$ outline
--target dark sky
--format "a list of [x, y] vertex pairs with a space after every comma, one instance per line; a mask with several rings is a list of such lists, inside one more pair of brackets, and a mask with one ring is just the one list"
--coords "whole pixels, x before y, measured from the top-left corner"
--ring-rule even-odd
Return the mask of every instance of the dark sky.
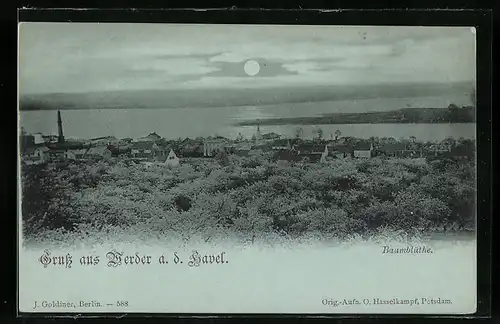
[[[368, 27], [229, 25], [113, 24], [81, 23], [22, 23], [20, 27], [19, 81], [21, 94], [50, 93], [67, 93], [117, 90], [166, 89], [236, 89], [286, 87], [307, 87], [350, 84], [364, 84], [416, 82], [422, 83], [475, 81], [475, 30], [468, 27]], [[258, 72], [246, 69], [244, 64], [250, 60], [258, 62]]]

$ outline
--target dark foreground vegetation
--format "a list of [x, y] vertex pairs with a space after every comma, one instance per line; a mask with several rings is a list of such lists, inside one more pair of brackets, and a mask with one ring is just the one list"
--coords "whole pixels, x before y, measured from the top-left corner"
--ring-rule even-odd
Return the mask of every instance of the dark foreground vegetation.
[[264, 232], [298, 238], [315, 232], [326, 238], [344, 239], [352, 235], [369, 235], [375, 231], [398, 230], [411, 234], [427, 232], [470, 231], [474, 229], [476, 184], [474, 162], [443, 159], [431, 161], [376, 158], [362, 161], [351, 159], [330, 161], [326, 164], [295, 164], [281, 165], [270, 162], [264, 157], [247, 158], [231, 156], [216, 159], [185, 159], [180, 167], [170, 168], [164, 165], [146, 165], [118, 159], [57, 165], [24, 166], [22, 172], [22, 212], [24, 237], [29, 241], [47, 237], [47, 233], [108, 233], [115, 230], [132, 231], [142, 230], [162, 236], [177, 233], [184, 237], [199, 234], [209, 240], [215, 231], [243, 235], [249, 240]]

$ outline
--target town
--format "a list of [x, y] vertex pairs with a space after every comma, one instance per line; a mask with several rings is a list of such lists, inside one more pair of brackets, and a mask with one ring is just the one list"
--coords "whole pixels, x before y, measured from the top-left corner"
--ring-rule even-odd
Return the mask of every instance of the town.
[[475, 140], [450, 138], [433, 142], [418, 141], [415, 137], [395, 139], [374, 137], [367, 139], [343, 136], [340, 131], [325, 135], [319, 126], [314, 138], [304, 138], [302, 129], [298, 127], [292, 139], [273, 132], [263, 133], [258, 122], [249, 140], [240, 133], [234, 140], [217, 135], [209, 137], [167, 139], [154, 132], [139, 138], [102, 137], [85, 140], [65, 137], [61, 114], [57, 111], [58, 135], [30, 134], [21, 129], [21, 161], [24, 231], [33, 244], [47, 237], [67, 242], [70, 233], [86, 233], [97, 239], [104, 234], [102, 226], [107, 226], [113, 233], [149, 230], [153, 236], [180, 235], [185, 240], [200, 235], [205, 239], [231, 235], [247, 242], [265, 239], [266, 235], [288, 235], [297, 238], [318, 232], [324, 238], [342, 239], [350, 235], [373, 235], [388, 228], [415, 235], [453, 231], [468, 233], [473, 226], [475, 197]]
[[318, 127], [317, 136], [311, 140], [303, 139], [298, 127], [294, 138], [284, 138], [275, 132], [262, 134], [258, 124], [255, 133], [250, 139], [245, 139], [241, 134], [234, 140], [218, 136], [204, 138], [167, 140], [154, 132], [142, 137], [134, 139], [130, 138], [118, 139], [112, 136], [95, 138], [87, 140], [66, 140], [64, 136], [61, 113], [57, 111], [58, 135], [28, 134], [22, 128], [20, 141], [21, 163], [25, 165], [118, 158], [145, 163], [165, 164], [174, 167], [197, 158], [213, 158], [220, 155], [235, 155], [243, 157], [264, 156], [269, 160], [279, 163], [297, 162], [302, 163], [324, 163], [338, 159], [365, 159], [375, 157], [418, 159], [424, 161], [439, 158], [470, 159], [474, 158], [475, 146], [474, 140], [448, 138], [439, 142], [419, 142], [414, 136], [407, 139], [381, 138], [360, 139], [352, 137], [342, 137], [340, 131], [330, 134], [329, 139], [325, 138], [322, 130]]

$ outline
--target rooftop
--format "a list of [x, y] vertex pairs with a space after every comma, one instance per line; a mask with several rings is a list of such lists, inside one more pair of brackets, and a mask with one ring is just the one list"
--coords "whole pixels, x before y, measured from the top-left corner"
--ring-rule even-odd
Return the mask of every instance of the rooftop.
[[307, 158], [309, 162], [314, 163], [319, 162], [321, 158], [321, 154], [308, 154], [306, 155], [301, 155], [302, 158]]
[[152, 142], [134, 142], [132, 146], [133, 149], [142, 150], [152, 150], [154, 146], [154, 143]]
[[89, 139], [92, 141], [98, 140], [109, 139], [116, 139], [116, 137], [112, 136], [106, 136], [104, 137], [100, 137]]
[[333, 150], [335, 152], [345, 153], [349, 153], [353, 151], [353, 147], [349, 145], [336, 145]]
[[211, 138], [204, 140], [204, 143], [211, 144], [222, 144], [227, 142], [228, 141], [224, 138]]
[[276, 139], [278, 140], [274, 140], [272, 143], [273, 146], [288, 146], [290, 144], [290, 140], [286, 139]]
[[89, 150], [87, 149], [70, 149], [72, 150], [68, 150], [68, 151], [73, 153], [76, 154], [87, 154], [85, 153]]
[[380, 150], [384, 152], [392, 152], [392, 153], [400, 151], [406, 150], [406, 144], [402, 143], [390, 143], [383, 145]]
[[272, 139], [279, 138], [282, 136], [276, 133], [272, 132], [271, 133], [267, 133], [262, 135], [262, 138], [265, 139]]
[[274, 160], [297, 161], [299, 161], [302, 159], [301, 158], [296, 152], [288, 150], [279, 150], [281, 151], [277, 151], [274, 155]]
[[354, 145], [354, 150], [370, 150], [372, 146], [373, 145], [369, 142], [359, 142]]
[[300, 144], [295, 147], [295, 149], [298, 151], [304, 154], [313, 153], [322, 153], [325, 151], [326, 145], [327, 144]]
[[32, 147], [27, 147], [25, 151], [26, 154], [33, 154], [35, 151], [40, 150], [44, 152], [46, 152], [50, 150], [45, 146], [30, 146]]
[[244, 157], [249, 155], [249, 151], [251, 150], [247, 149], [239, 149], [234, 152], [235, 155]]
[[107, 151], [110, 151], [106, 148], [108, 147], [93, 147], [89, 148], [86, 154], [103, 154]]

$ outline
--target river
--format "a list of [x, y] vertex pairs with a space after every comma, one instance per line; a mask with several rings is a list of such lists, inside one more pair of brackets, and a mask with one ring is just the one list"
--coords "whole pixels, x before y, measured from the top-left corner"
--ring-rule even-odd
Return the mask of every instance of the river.
[[[267, 106], [216, 107], [204, 108], [160, 109], [123, 109], [65, 110], [61, 111], [65, 138], [83, 138], [84, 139], [106, 136], [114, 136], [118, 138], [136, 138], [155, 132], [161, 136], [169, 139], [216, 135], [234, 138], [240, 133], [248, 139], [256, 132], [256, 126], [236, 126], [235, 123], [246, 120], [287, 117], [298, 117], [317, 116], [326, 113], [376, 111], [398, 109], [404, 107], [445, 107], [450, 102], [445, 99], [434, 98], [400, 99], [370, 99], [351, 101], [297, 103]], [[360, 124], [338, 125], [303, 125], [303, 138], [311, 138], [318, 128], [322, 128], [325, 138], [331, 138], [337, 129], [345, 136], [352, 136], [360, 138], [379, 137], [408, 138], [413, 136], [422, 141], [430, 141], [441, 140], [447, 137], [474, 139], [476, 135], [476, 125], [472, 123], [461, 124]], [[57, 134], [57, 112], [53, 111], [20, 111], [20, 125], [29, 133]], [[298, 125], [281, 125], [279, 126], [261, 126], [261, 133], [273, 132], [289, 137], [295, 136]]]

